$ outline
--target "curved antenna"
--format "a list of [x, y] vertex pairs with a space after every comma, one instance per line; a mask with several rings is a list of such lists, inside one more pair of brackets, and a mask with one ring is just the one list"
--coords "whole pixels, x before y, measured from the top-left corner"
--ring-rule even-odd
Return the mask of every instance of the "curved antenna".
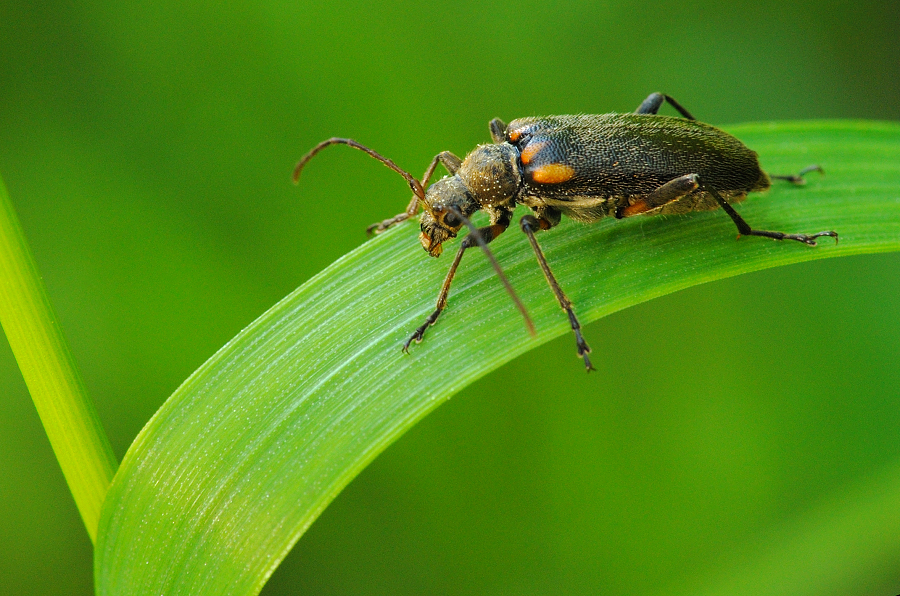
[[527, 329], [532, 337], [536, 337], [536, 332], [534, 324], [528, 313], [526, 308], [515, 292], [496, 259], [479, 232], [472, 222], [455, 206], [451, 206], [451, 210], [455, 213], [470, 230], [470, 234], [484, 252], [509, 295], [524, 318]]
[[306, 163], [319, 152], [323, 149], [331, 145], [340, 144], [344, 144], [362, 151], [374, 158], [380, 161], [389, 168], [402, 175], [407, 181], [414, 194], [424, 203], [425, 194], [421, 183], [409, 173], [399, 167], [391, 160], [381, 155], [373, 150], [350, 139], [333, 137], [318, 144], [299, 160], [294, 169], [292, 178], [294, 183], [298, 183], [299, 176]]

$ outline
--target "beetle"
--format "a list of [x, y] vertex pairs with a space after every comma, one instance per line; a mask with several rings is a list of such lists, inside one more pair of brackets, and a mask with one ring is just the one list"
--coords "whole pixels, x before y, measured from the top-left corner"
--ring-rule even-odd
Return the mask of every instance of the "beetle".
[[[378, 233], [416, 215], [422, 206], [420, 242], [431, 257], [441, 255], [443, 243], [455, 237], [464, 225], [471, 232], [463, 239], [439, 292], [436, 308], [405, 342], [402, 351], [407, 352], [412, 342], [421, 342], [427, 329], [436, 322], [446, 305], [450, 286], [464, 252], [475, 244], [481, 246], [534, 334], [533, 324], [487, 246], [511, 225], [514, 208], [521, 203], [532, 211], [520, 218], [520, 229], [525, 233], [552, 292], [567, 315], [576, 340], [577, 353], [583, 360], [587, 371], [594, 370], [588, 355], [592, 351], [583, 337], [573, 306], [554, 276], [534, 234], [558, 226], [563, 215], [588, 224], [605, 217], [625, 218], [637, 215], [677, 214], [722, 208], [743, 235], [792, 240], [815, 246], [818, 237], [839, 237], [834, 230], [803, 235], [755, 229], [748, 225], [730, 204], [742, 201], [749, 192], [767, 190], [773, 178], [803, 185], [805, 173], [822, 169], [813, 165], [794, 175], [767, 175], [760, 167], [757, 154], [731, 135], [698, 121], [671, 96], [652, 92], [633, 113], [531, 117], [514, 120], [507, 125], [496, 117], [488, 124], [493, 144], [479, 145], [462, 160], [447, 150], [434, 157], [420, 182], [390, 160], [351, 139], [331, 138], [317, 145], [299, 161], [292, 176], [296, 183], [305, 164], [327, 145], [344, 144], [363, 151], [404, 176], [414, 194], [405, 212], [368, 227], [367, 231]], [[479, 210], [490, 216], [488, 225], [476, 229], [468, 219]], [[450, 174], [424, 190], [440, 162]], [[682, 117], [658, 115], [663, 103], [669, 103]]]

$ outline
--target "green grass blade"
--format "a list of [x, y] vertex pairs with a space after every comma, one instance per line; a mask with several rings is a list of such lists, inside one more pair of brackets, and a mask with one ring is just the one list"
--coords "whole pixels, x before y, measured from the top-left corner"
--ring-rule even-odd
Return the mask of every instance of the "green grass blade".
[[57, 322], [41, 279], [4, 184], [0, 179], [0, 297], [0, 320], [56, 456], [59, 462], [91, 540], [95, 542], [101, 507], [117, 466], [113, 452]]
[[[416, 240], [417, 226], [408, 222], [365, 244], [337, 261], [260, 317], [207, 362], [179, 388], [141, 432], [124, 459], [104, 506], [95, 563], [98, 594], [255, 594], [296, 541], [342, 488], [373, 458], [414, 423], [472, 381], [531, 348], [570, 331], [521, 233], [511, 231], [491, 245], [539, 329], [536, 340], [527, 335], [521, 317], [480, 253], [465, 258], [446, 313], [408, 357], [398, 347], [430, 311], [449, 260], [426, 258]], [[540, 237], [550, 263], [584, 323], [678, 289], [746, 272], [808, 260], [900, 249], [900, 125], [864, 122], [817, 122], [746, 125], [730, 129], [759, 153], [766, 169], [787, 174], [816, 161], [826, 167], [827, 177], [812, 175], [806, 188], [779, 183], [766, 195], [754, 195], [737, 208], [752, 226], [793, 232], [840, 231], [840, 246], [827, 239], [818, 247], [737, 236], [733, 223], [721, 212], [612, 221], [586, 226], [568, 221]], [[583, 375], [573, 342], [571, 369], [560, 374]], [[606, 367], [598, 349], [595, 365]], [[598, 348], [603, 340], [587, 334]]]

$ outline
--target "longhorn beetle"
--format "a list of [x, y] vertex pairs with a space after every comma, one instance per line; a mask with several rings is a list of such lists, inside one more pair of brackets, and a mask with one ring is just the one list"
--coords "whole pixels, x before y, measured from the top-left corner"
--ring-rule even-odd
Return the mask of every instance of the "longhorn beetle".
[[[526, 235], [550, 287], [568, 317], [576, 340], [577, 350], [588, 371], [594, 370], [588, 356], [591, 350], [583, 338], [573, 306], [557, 282], [536, 239], [535, 232], [556, 227], [563, 215], [587, 223], [611, 216], [619, 219], [637, 215], [676, 214], [722, 208], [737, 226], [739, 235], [761, 236], [779, 240], [795, 240], [815, 247], [818, 236], [839, 237], [835, 230], [808, 234], [796, 234], [752, 229], [729, 203], [742, 201], [748, 193], [769, 188], [772, 177], [803, 185], [803, 174], [822, 168], [813, 165], [792, 176], [769, 176], [760, 167], [757, 154], [734, 137], [714, 127], [698, 121], [668, 94], [652, 93], [633, 114], [573, 115], [521, 118], [507, 124], [495, 118], [489, 124], [493, 144], [479, 145], [462, 160], [447, 150], [435, 156], [420, 181], [378, 153], [348, 138], [331, 138], [317, 145], [299, 161], [292, 176], [296, 183], [306, 162], [328, 145], [343, 144], [363, 151], [405, 177], [414, 195], [404, 212], [369, 227], [366, 231], [378, 233], [417, 214], [422, 206], [420, 244], [433, 258], [441, 255], [443, 242], [455, 237], [464, 225], [471, 230], [459, 248], [442, 285], [435, 309], [402, 346], [405, 353], [413, 341], [418, 343], [446, 306], [450, 286], [465, 250], [479, 244], [524, 317], [530, 333], [534, 334], [533, 323], [486, 245], [509, 227], [516, 204], [526, 205], [532, 212], [520, 218], [520, 227]], [[491, 218], [488, 226], [475, 228], [468, 218], [481, 209]], [[439, 162], [451, 173], [425, 189]], [[658, 109], [667, 101], [683, 118], [658, 115]]]

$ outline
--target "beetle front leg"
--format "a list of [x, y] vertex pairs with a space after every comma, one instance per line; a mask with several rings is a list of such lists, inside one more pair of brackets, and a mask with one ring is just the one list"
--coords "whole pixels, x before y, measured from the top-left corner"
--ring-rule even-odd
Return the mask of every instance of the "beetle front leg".
[[413, 217], [418, 214], [418, 207], [419, 201], [418, 197], [413, 196], [405, 211], [395, 216], [370, 225], [366, 229], [366, 235], [378, 234], [385, 231], [394, 225]]
[[[419, 199], [414, 194], [405, 211], [393, 217], [371, 225], [366, 228], [367, 235], [378, 234], [401, 222], [413, 217], [418, 214]], [[455, 174], [461, 164], [461, 160], [452, 153], [448, 151], [444, 151], [435, 156], [423, 176], [421, 183], [422, 187], [427, 187], [430, 180], [433, 175], [438, 163], [442, 163], [451, 175]]]
[[701, 183], [700, 187], [705, 191], [710, 192], [716, 201], [735, 223], [738, 229], [740, 235], [745, 235], [766, 237], [778, 240], [793, 240], [801, 242], [814, 247], [817, 243], [815, 239], [824, 236], [835, 238], [835, 242], [838, 243], [838, 233], [834, 231], [827, 231], [811, 234], [790, 234], [782, 232], [773, 231], [757, 230], [752, 229], [746, 222], [733, 208], [714, 188]]
[[583, 358], [588, 373], [594, 369], [588, 355], [592, 351], [581, 334], [581, 326], [573, 310], [571, 301], [567, 297], [557, 282], [535, 237], [535, 231], [549, 229], [553, 225], [551, 221], [544, 218], [538, 219], [531, 215], [525, 215], [520, 220], [521, 229], [527, 236], [541, 268], [550, 287], [557, 299], [562, 309], [567, 313], [571, 327], [575, 335], [578, 355]]
[[[476, 238], [470, 233], [462, 241], [443, 283], [437, 299], [435, 310], [427, 317], [425, 321], [410, 337], [402, 347], [402, 351], [409, 353], [409, 347], [413, 342], [417, 343], [421, 342], [428, 327], [433, 326], [446, 306], [451, 284], [464, 253], [467, 249], [478, 245]], [[478, 229], [478, 234], [485, 243], [489, 243], [507, 229], [509, 222], [507, 221], [483, 227]]]

